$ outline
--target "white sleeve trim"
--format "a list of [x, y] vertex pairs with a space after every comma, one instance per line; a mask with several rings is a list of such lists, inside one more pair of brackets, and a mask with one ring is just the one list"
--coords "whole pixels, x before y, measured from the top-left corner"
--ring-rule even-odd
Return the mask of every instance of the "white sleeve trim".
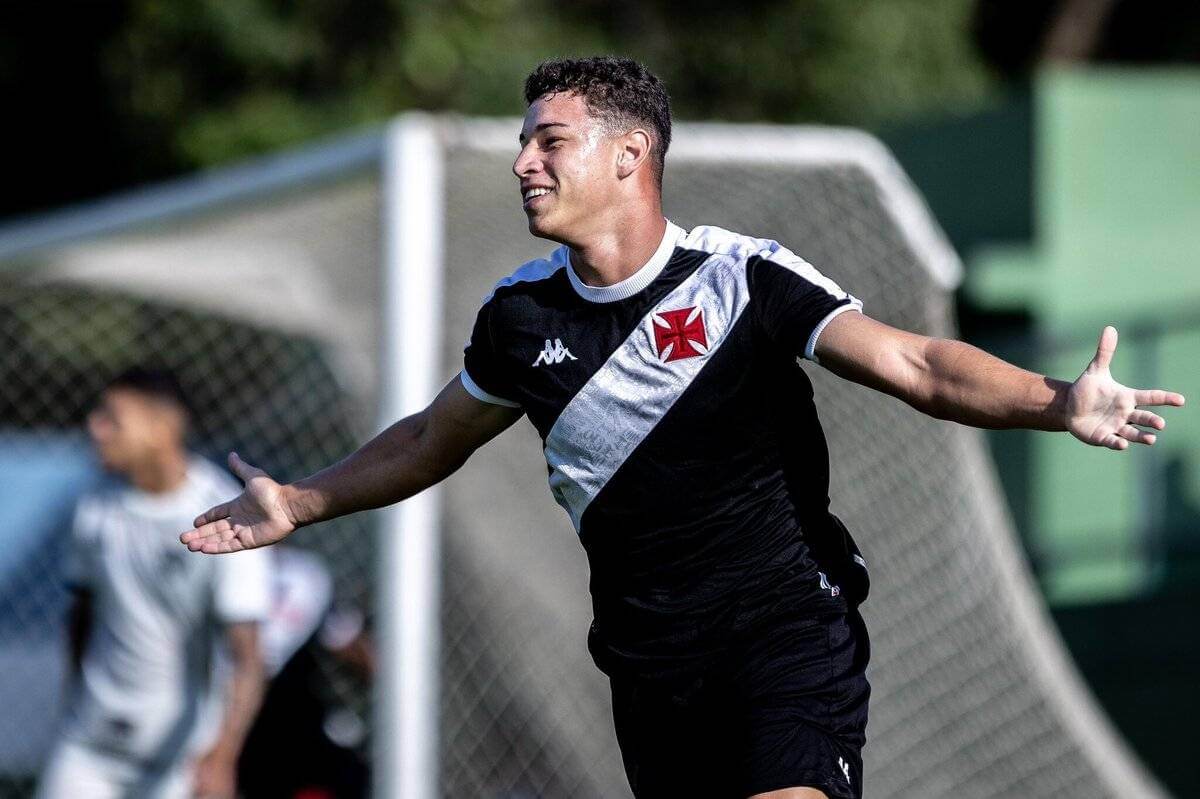
[[815, 353], [815, 349], [819, 336], [830, 322], [839, 315], [848, 311], [855, 311], [862, 312], [863, 306], [861, 301], [851, 296], [850, 303], [836, 307], [820, 321], [813, 330], [808, 340], [805, 348], [804, 357], [816, 363], [820, 363]]
[[460, 371], [460, 379], [462, 384], [466, 391], [478, 400], [492, 404], [513, 408], [520, 408], [521, 406], [517, 403], [489, 393], [482, 389], [469, 375], [465, 369]]

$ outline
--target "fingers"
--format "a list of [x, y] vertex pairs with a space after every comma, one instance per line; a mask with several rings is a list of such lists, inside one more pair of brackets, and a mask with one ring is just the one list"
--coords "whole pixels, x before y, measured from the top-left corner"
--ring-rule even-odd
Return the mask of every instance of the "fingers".
[[214, 538], [220, 539], [222, 536], [233, 537], [233, 526], [227, 518], [223, 518], [207, 524], [198, 524], [195, 529], [180, 534], [180, 541], [194, 551], [199, 550], [204, 543]]
[[1165, 420], [1160, 416], [1152, 412], [1138, 409], [1130, 413], [1128, 420], [1129, 424], [1161, 430], [1165, 428], [1166, 424]]
[[180, 536], [181, 542], [187, 545], [190, 551], [208, 554], [219, 554], [239, 551], [247, 548], [237, 536], [237, 532], [227, 519], [223, 519], [187, 532]]
[[199, 551], [205, 554], [226, 554], [241, 551], [246, 548], [239, 539], [234, 538], [226, 542], [213, 542], [205, 543]]
[[1113, 450], [1125, 450], [1129, 444], [1128, 440], [1115, 434], [1108, 434], [1100, 441], [1100, 445]]
[[231, 452], [228, 457], [228, 463], [230, 468], [244, 483], [255, 477], [266, 475], [264, 471], [245, 462], [240, 457], [236, 452]]
[[[1158, 437], [1154, 431], [1163, 430], [1166, 425], [1165, 420], [1160, 416], [1150, 411], [1135, 409], [1129, 415], [1126, 421], [1116, 432], [1105, 435], [1097, 443], [1101, 446], [1116, 450], [1125, 450], [1130, 442], [1150, 446], [1156, 443]], [[1141, 429], [1148, 427], [1152, 430]]]
[[1090, 365], [1093, 370], [1104, 370], [1109, 368], [1118, 342], [1118, 334], [1115, 328], [1111, 326], [1106, 326], [1101, 333], [1096, 353]]
[[1135, 404], [1139, 406], [1145, 405], [1160, 406], [1164, 405], [1169, 406], [1180, 407], [1185, 404], [1185, 398], [1182, 394], [1161, 390], [1138, 390], [1134, 392], [1135, 400]]
[[206, 524], [227, 518], [230, 514], [232, 501], [215, 506], [199, 516], [193, 522], [193, 526], [197, 528], [201, 527]]
[[1156, 440], [1156, 434], [1141, 430], [1128, 424], [1121, 427], [1118, 434], [1121, 438], [1134, 443], [1139, 443], [1147, 445], [1152, 445]]

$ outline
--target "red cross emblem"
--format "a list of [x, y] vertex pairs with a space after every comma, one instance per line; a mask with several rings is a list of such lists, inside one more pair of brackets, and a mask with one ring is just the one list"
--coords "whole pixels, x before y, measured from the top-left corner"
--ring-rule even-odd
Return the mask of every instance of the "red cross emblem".
[[655, 341], [660, 361], [668, 362], [702, 355], [708, 353], [708, 343], [704, 325], [702, 308], [698, 306], [656, 313], [652, 318]]

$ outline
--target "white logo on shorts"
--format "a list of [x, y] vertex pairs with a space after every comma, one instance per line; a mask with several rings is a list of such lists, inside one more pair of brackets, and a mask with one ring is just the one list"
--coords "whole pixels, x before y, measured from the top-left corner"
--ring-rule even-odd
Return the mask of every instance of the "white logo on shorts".
[[825, 573], [818, 571], [820, 586], [821, 588], [830, 592], [831, 597], [837, 597], [840, 593], [840, 587], [830, 583]]
[[850, 784], [851, 780], [850, 776], [849, 765], [842, 757], [838, 757], [838, 763], [842, 770], [847, 783]]

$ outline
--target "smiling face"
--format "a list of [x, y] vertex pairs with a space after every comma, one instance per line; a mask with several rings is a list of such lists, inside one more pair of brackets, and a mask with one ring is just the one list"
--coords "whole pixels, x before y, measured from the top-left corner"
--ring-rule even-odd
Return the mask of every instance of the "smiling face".
[[591, 115], [583, 98], [570, 92], [544, 95], [529, 106], [519, 140], [521, 148], [512, 169], [519, 180], [522, 201], [530, 232], [536, 236], [568, 244], [581, 239], [604, 222], [618, 197], [621, 182], [619, 160], [622, 147], [620, 137], [612, 134], [603, 121]]

